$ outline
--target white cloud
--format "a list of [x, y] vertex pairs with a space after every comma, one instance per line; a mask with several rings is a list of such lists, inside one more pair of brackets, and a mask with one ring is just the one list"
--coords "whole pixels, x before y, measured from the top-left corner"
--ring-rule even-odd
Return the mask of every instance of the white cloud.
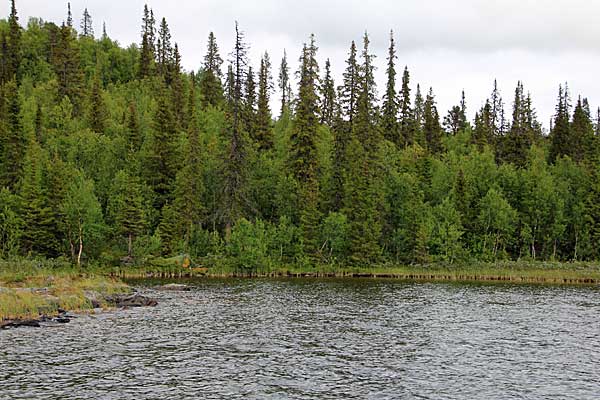
[[[302, 1], [276, 0], [251, 1], [243, 0], [166, 1], [155, 0], [148, 3], [158, 18], [165, 16], [172, 30], [173, 39], [179, 43], [185, 68], [197, 69], [202, 61], [209, 31], [215, 31], [223, 58], [227, 59], [232, 45], [234, 20], [238, 20], [251, 46], [250, 56], [256, 66], [260, 55], [268, 49], [274, 66], [278, 66], [284, 47], [288, 51], [291, 67], [296, 68], [300, 48], [310, 33], [315, 33], [320, 48], [319, 59], [330, 58], [338, 82], [342, 71], [350, 40], [360, 41], [365, 29], [370, 32], [373, 51], [377, 54], [378, 80], [382, 88], [389, 29], [393, 29], [399, 48], [399, 68], [408, 65], [412, 75], [413, 89], [419, 81], [423, 88], [434, 86], [441, 114], [458, 101], [461, 89], [465, 89], [471, 114], [482, 104], [491, 91], [493, 80], [497, 78], [509, 111], [516, 80], [523, 80], [526, 89], [531, 91], [540, 119], [546, 126], [554, 108], [558, 84], [568, 80], [574, 97], [580, 93], [589, 97], [593, 106], [600, 97], [600, 81], [597, 77], [597, 67], [600, 63], [600, 46], [596, 45], [600, 34], [600, 25], [596, 21], [600, 11], [600, 0], [510, 0], [496, 1], [474, 0], [408, 0], [400, 1], [376, 0], [306, 0]], [[109, 35], [123, 44], [138, 42], [144, 0], [71, 0], [76, 26], [84, 8], [88, 8], [93, 18], [96, 32], [101, 32], [102, 21], [106, 21]], [[16, 0], [22, 23], [30, 16], [37, 16], [60, 23], [66, 17], [66, 2], [42, 0]], [[0, 10], [1, 15], [8, 15], [8, 1], [3, 1]]]

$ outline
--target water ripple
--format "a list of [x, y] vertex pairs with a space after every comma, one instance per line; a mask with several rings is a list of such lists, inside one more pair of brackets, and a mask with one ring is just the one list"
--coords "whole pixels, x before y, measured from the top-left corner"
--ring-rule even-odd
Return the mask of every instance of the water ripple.
[[501, 285], [420, 284], [372, 280], [207, 280], [194, 282], [194, 291], [177, 293], [146, 291], [160, 300], [157, 308], [134, 309], [79, 317], [67, 325], [45, 329], [19, 329], [0, 332], [0, 399], [7, 399], [329, 399], [383, 399], [406, 398], [433, 399], [537, 399], [541, 398], [592, 399], [600, 396], [600, 292], [599, 288]]

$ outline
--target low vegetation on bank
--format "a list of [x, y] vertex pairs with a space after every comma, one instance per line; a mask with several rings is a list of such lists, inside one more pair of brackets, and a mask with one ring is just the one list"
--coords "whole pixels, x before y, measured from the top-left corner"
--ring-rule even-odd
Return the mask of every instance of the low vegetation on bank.
[[109, 306], [106, 300], [109, 296], [128, 293], [131, 289], [119, 280], [105, 275], [70, 267], [57, 265], [47, 266], [36, 265], [33, 263], [21, 262], [17, 264], [0, 263], [0, 321], [13, 319], [36, 318], [41, 315], [50, 316], [57, 315], [61, 310], [74, 311], [83, 311], [90, 310], [98, 306]]

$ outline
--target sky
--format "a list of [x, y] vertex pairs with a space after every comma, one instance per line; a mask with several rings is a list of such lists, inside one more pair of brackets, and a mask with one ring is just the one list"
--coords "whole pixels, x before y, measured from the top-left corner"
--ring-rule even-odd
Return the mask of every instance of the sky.
[[[285, 48], [292, 70], [297, 70], [301, 46], [313, 32], [319, 45], [318, 60], [323, 68], [326, 57], [330, 59], [336, 84], [340, 84], [351, 40], [361, 42], [364, 31], [369, 33], [372, 51], [377, 57], [375, 61], [378, 90], [382, 96], [385, 86], [385, 71], [390, 29], [394, 31], [398, 54], [397, 62], [399, 74], [406, 64], [410, 72], [413, 94], [418, 82], [424, 92], [433, 86], [441, 116], [460, 100], [461, 90], [465, 91], [470, 118], [482, 106], [489, 95], [496, 78], [510, 116], [516, 84], [523, 80], [525, 91], [531, 93], [540, 120], [546, 128], [554, 111], [559, 84], [567, 82], [574, 102], [579, 95], [588, 98], [594, 111], [600, 103], [600, 25], [597, 21], [600, 14], [600, 0], [302, 0], [147, 0], [157, 19], [165, 17], [171, 29], [173, 40], [179, 44], [185, 70], [197, 70], [201, 65], [209, 32], [214, 31], [223, 58], [227, 60], [233, 46], [234, 22], [238, 21], [250, 46], [251, 63], [256, 71], [262, 53], [269, 51], [276, 77], [279, 63]], [[145, 0], [71, 0], [71, 6], [76, 28], [86, 6], [91, 14], [97, 36], [101, 33], [104, 21], [109, 36], [124, 46], [140, 42], [141, 17]], [[15, 0], [22, 25], [33, 16], [60, 23], [66, 19], [67, 0]], [[9, 0], [2, 0], [0, 15], [5, 18], [9, 12]]]

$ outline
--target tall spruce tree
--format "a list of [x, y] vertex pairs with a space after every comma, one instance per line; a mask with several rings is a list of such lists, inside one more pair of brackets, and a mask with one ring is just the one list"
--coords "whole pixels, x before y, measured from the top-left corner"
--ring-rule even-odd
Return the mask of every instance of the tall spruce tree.
[[21, 63], [22, 54], [21, 49], [22, 29], [19, 24], [15, 0], [11, 0], [11, 11], [8, 20], [8, 31], [6, 39], [5, 51], [2, 57], [6, 57], [4, 75], [2, 81], [0, 83], [9, 81], [14, 78], [18, 82], [20, 82], [19, 68]]
[[256, 86], [253, 69], [249, 65], [246, 75], [242, 115], [244, 131], [249, 134], [251, 139], [255, 142], [257, 142], [256, 131]]
[[156, 66], [158, 75], [163, 78], [163, 79], [167, 85], [171, 85], [171, 71], [174, 58], [173, 48], [171, 42], [171, 35], [169, 26], [165, 18], [163, 16], [158, 31], [156, 58]]
[[176, 143], [176, 126], [169, 102], [168, 90], [164, 85], [157, 99], [157, 107], [153, 120], [153, 124], [147, 152], [145, 155], [145, 161], [144, 174], [146, 182], [153, 191], [154, 195], [153, 204], [156, 210], [160, 211], [171, 197], [177, 166]]
[[507, 134], [503, 139], [503, 143], [499, 152], [503, 161], [512, 163], [520, 167], [525, 167], [527, 160], [527, 156], [529, 149], [533, 143], [533, 134], [529, 119], [527, 101], [524, 92], [523, 84], [519, 81], [515, 90], [515, 99], [513, 105], [513, 119], [510, 129]]
[[19, 194], [22, 200], [22, 218], [27, 224], [27, 229], [24, 230], [21, 240], [25, 253], [35, 255], [54, 256], [54, 250], [57, 246], [57, 237], [52, 233], [53, 229], [56, 225], [48, 199], [44, 183], [44, 168], [45, 154], [38, 142], [33, 142], [29, 145], [24, 162], [24, 173]]
[[494, 139], [493, 133], [494, 129], [491, 116], [491, 107], [489, 99], [482, 108], [475, 115], [474, 127], [471, 138], [471, 142], [476, 145], [481, 150], [487, 145], [493, 143]]
[[144, 7], [142, 25], [142, 39], [140, 52], [139, 71], [139, 76], [141, 79], [146, 78], [152, 75], [154, 69], [155, 51], [155, 23], [152, 11], [145, 5]]
[[424, 116], [423, 131], [428, 150], [434, 154], [440, 153], [443, 149], [441, 140], [442, 136], [442, 129], [440, 125], [439, 117], [432, 88], [431, 87], [424, 103]]
[[575, 107], [570, 128], [572, 139], [571, 143], [573, 158], [575, 162], [591, 161], [592, 166], [596, 160], [597, 162], [597, 154], [596, 141], [594, 137], [594, 130], [592, 122], [590, 118], [589, 109], [586, 109], [587, 100], [582, 98], [580, 96]]
[[223, 61], [219, 53], [218, 47], [214, 33], [210, 32], [208, 39], [207, 54], [205, 55], [203, 67], [200, 77], [200, 83], [199, 83], [201, 103], [200, 104], [203, 109], [207, 108], [207, 106], [218, 107], [223, 101], [222, 73], [221, 68]]
[[352, 129], [353, 121], [357, 111], [357, 107], [359, 88], [359, 69], [357, 61], [357, 50], [355, 42], [352, 40], [348, 58], [346, 62], [346, 69], [343, 75], [343, 84], [339, 89], [339, 101], [343, 115], [349, 123], [349, 128]]
[[291, 83], [289, 73], [289, 67], [287, 59], [287, 54], [284, 49], [284, 54], [280, 65], [279, 76], [278, 80], [279, 88], [281, 91], [281, 102], [280, 117], [290, 110], [291, 101], [292, 97], [291, 90]]
[[414, 142], [419, 144], [422, 147], [426, 148], [426, 142], [423, 133], [425, 102], [420, 89], [420, 84], [417, 84], [416, 92], [415, 97], [413, 114], [413, 118], [415, 130], [414, 135]]
[[331, 72], [331, 64], [329, 59], [327, 59], [325, 65], [325, 71], [320, 88], [320, 110], [321, 114], [320, 123], [329, 127], [333, 127], [335, 121], [336, 97], [335, 84]]
[[66, 25], [70, 28], [73, 28], [73, 19], [72, 15], [71, 6], [70, 2], [68, 2], [68, 6], [67, 15]]
[[299, 72], [299, 90], [297, 107], [291, 139], [291, 150], [290, 161], [292, 173], [299, 185], [300, 189], [298, 196], [299, 221], [303, 237], [303, 241], [307, 254], [312, 255], [316, 254], [319, 248], [317, 241], [320, 217], [319, 210], [319, 193], [317, 135], [318, 121], [318, 100], [317, 87], [319, 78], [318, 73], [319, 69], [316, 59], [317, 48], [314, 35], [311, 35], [309, 43], [304, 45], [300, 59], [301, 65]]
[[403, 74], [399, 105], [400, 109], [400, 126], [401, 146], [408, 146], [413, 144], [415, 140], [415, 126], [416, 122], [414, 118], [414, 114], [411, 108], [410, 87], [409, 88], [410, 80], [410, 75], [407, 67], [405, 67]]
[[195, 105], [196, 99], [194, 85], [190, 86], [188, 109], [187, 110], [189, 122], [187, 132], [187, 144], [184, 167], [178, 172], [176, 180], [173, 205], [177, 214], [177, 221], [179, 221], [178, 233], [178, 237], [183, 238], [186, 251], [189, 251], [189, 243], [194, 232], [200, 228], [204, 209], [201, 200], [204, 190], [202, 178], [203, 174], [197, 114]]
[[271, 73], [271, 63], [268, 53], [265, 52], [262, 58], [258, 78], [258, 87], [257, 110], [256, 119], [255, 138], [260, 150], [270, 150], [273, 146], [272, 120], [270, 106], [270, 94], [273, 88]]
[[90, 104], [88, 118], [91, 130], [99, 134], [104, 133], [108, 116], [108, 112], [103, 97], [103, 91], [101, 85], [100, 78], [98, 74], [94, 78], [89, 102]]
[[553, 128], [550, 133], [551, 141], [549, 156], [550, 162], [554, 163], [559, 158], [566, 155], [567, 156], [573, 157], [572, 139], [571, 135], [569, 110], [570, 106], [570, 100], [567, 86], [564, 87], [560, 84], [559, 89], [558, 103], [556, 107], [556, 112], [554, 118]]
[[93, 38], [94, 34], [91, 15], [89, 13], [87, 8], [85, 8], [82, 18], [80, 26], [81, 31], [81, 35], [82, 37], [86, 37]]
[[374, 74], [373, 56], [370, 52], [369, 46], [370, 41], [366, 32], [363, 39], [362, 63], [359, 69], [359, 86], [357, 110], [352, 130], [352, 139], [347, 150], [347, 158], [349, 165], [345, 182], [345, 205], [343, 211], [348, 217], [350, 225], [350, 234], [351, 248], [350, 261], [356, 264], [363, 264], [378, 261], [381, 254], [379, 243], [382, 227], [380, 217], [382, 194], [380, 183], [380, 174], [379, 147], [382, 139], [381, 134], [377, 129], [374, 116], [374, 108], [376, 93]]
[[397, 148], [401, 146], [402, 140], [401, 142], [400, 126], [398, 122], [399, 104], [396, 89], [396, 76], [397, 74], [395, 68], [396, 52], [393, 31], [390, 31], [390, 43], [388, 51], [387, 65], [386, 74], [387, 76], [386, 91], [383, 98], [382, 117], [382, 121], [381, 121], [384, 137], [391, 142], [396, 144]]
[[129, 259], [134, 257], [133, 247], [134, 239], [144, 233], [147, 227], [147, 223], [146, 214], [144, 209], [140, 183], [136, 177], [124, 171], [119, 171], [115, 178], [115, 186], [112, 191], [112, 206], [111, 211], [113, 215], [114, 225], [118, 235], [125, 238], [127, 242], [127, 255]]
[[229, 122], [230, 127], [229, 146], [224, 167], [223, 201], [221, 214], [225, 226], [226, 238], [229, 238], [232, 226], [242, 217], [247, 204], [246, 190], [247, 172], [246, 168], [247, 160], [246, 138], [244, 134], [244, 105], [243, 90], [246, 84], [247, 58], [247, 45], [244, 40], [244, 36], [236, 20], [235, 27], [236, 35], [234, 49], [232, 53], [232, 65], [230, 81], [231, 92]]
[[0, 187], [7, 187], [14, 190], [16, 187], [21, 177], [26, 144], [25, 135], [21, 121], [20, 110], [21, 110], [19, 94], [15, 77], [3, 87], [6, 94], [5, 97], [5, 120], [4, 126], [0, 128]]
[[83, 81], [83, 73], [81, 69], [79, 54], [73, 29], [63, 24], [59, 31], [56, 46], [52, 47], [51, 59], [54, 70], [57, 76], [58, 86], [58, 92], [60, 99], [67, 97], [73, 105], [76, 114], [81, 114], [81, 101]]
[[173, 57], [169, 69], [169, 78], [171, 94], [171, 102], [175, 121], [178, 129], [184, 129], [188, 123], [186, 123], [187, 117], [185, 103], [186, 97], [184, 85], [184, 78], [181, 65], [181, 57], [177, 43], [174, 44]]
[[466, 115], [466, 105], [465, 94], [462, 90], [461, 100], [459, 104], [452, 107], [449, 111], [447, 115], [444, 119], [443, 125], [445, 129], [447, 134], [451, 135], [455, 135], [467, 128], [468, 123]]

